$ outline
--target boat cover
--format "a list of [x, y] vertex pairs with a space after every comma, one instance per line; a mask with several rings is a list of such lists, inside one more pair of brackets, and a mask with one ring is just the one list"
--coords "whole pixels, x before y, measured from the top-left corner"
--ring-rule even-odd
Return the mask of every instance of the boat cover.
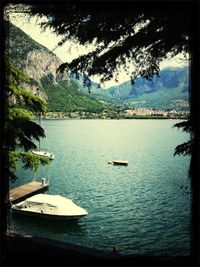
[[70, 199], [58, 195], [38, 194], [37, 194], [17, 204], [13, 205], [12, 209], [13, 208], [16, 210], [23, 210], [29, 212], [33, 212], [42, 213], [60, 216], [83, 216], [88, 214], [86, 210], [78, 206]]

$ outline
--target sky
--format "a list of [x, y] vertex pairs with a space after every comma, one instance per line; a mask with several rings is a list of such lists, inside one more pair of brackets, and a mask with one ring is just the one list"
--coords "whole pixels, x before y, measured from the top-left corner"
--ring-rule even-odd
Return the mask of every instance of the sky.
[[[82, 54], [86, 53], [86, 50], [84, 46], [78, 46], [77, 44], [73, 44], [69, 42], [67, 42], [61, 47], [56, 48], [57, 44], [62, 38], [61, 36], [58, 36], [49, 29], [45, 31], [41, 32], [41, 29], [39, 25], [40, 22], [46, 19], [37, 19], [33, 17], [28, 21], [24, 18], [22, 14], [16, 17], [10, 14], [9, 18], [11, 22], [22, 30], [37, 42], [41, 44], [51, 50], [60, 58], [62, 62], [68, 62]], [[184, 65], [188, 64], [181, 55], [172, 59], [161, 62], [160, 69], [168, 67], [180, 67]], [[130, 76], [129, 76], [121, 69], [118, 77], [117, 78], [119, 82], [117, 83], [113, 80], [106, 82], [102, 85], [103, 88], [107, 88], [114, 85], [118, 85], [128, 80], [130, 80]], [[99, 79], [96, 75], [95, 77], [90, 77], [92, 81], [99, 83]], [[92, 46], [87, 48], [92, 50]]]

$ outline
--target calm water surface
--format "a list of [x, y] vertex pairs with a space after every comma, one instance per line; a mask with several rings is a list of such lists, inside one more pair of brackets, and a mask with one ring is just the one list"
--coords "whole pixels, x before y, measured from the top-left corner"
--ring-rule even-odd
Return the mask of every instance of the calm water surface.
[[[187, 176], [190, 159], [189, 157], [173, 156], [174, 148], [179, 144], [188, 140], [189, 136], [172, 126], [178, 121], [172, 120], [45, 120], [42, 125], [45, 129], [47, 138], [42, 141], [42, 146], [54, 152], [55, 158], [50, 167], [42, 167], [37, 174], [37, 180], [47, 176], [50, 180], [49, 194], [58, 194], [73, 199], [75, 203], [86, 209], [89, 214], [75, 223], [57, 222], [52, 222], [11, 215], [9, 221], [10, 227], [17, 231], [33, 235], [38, 235], [104, 250], [111, 251], [114, 245], [121, 254], [185, 255], [189, 255], [190, 231], [190, 195], [184, 195], [180, 189], [180, 185], [190, 185]], [[11, 188], [30, 181], [35, 176], [30, 171], [18, 171], [21, 180], [14, 183]], [[128, 160], [129, 166], [118, 166], [108, 165], [108, 161], [114, 159]]]

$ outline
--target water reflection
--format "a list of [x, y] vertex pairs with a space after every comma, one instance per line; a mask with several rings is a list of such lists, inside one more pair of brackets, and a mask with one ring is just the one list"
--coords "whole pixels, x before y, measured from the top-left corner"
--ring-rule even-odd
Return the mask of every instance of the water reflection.
[[20, 228], [14, 230], [18, 231], [28, 233], [30, 229], [32, 233], [33, 231], [35, 235], [38, 235], [38, 233], [49, 234], [61, 234], [59, 233], [70, 235], [81, 235], [85, 233], [86, 231], [86, 225], [83, 223], [78, 222], [80, 221], [64, 221], [48, 220], [48, 219], [32, 217], [19, 214], [10, 213], [10, 219], [12, 220], [12, 224], [20, 226], [18, 227]]

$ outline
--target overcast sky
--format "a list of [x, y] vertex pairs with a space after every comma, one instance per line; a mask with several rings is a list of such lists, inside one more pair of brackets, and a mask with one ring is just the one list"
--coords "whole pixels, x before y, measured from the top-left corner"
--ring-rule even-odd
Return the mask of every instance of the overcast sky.
[[[53, 50], [56, 46], [58, 42], [63, 38], [53, 33], [48, 28], [45, 32], [41, 32], [41, 29], [38, 23], [42, 21], [35, 18], [31, 18], [29, 22], [23, 18], [23, 15], [16, 17], [18, 18], [13, 18], [12, 14], [10, 14], [10, 21], [15, 25], [20, 28], [32, 38], [37, 42], [43, 45], [49, 49], [49, 50]], [[56, 48], [53, 52], [64, 62], [70, 62], [74, 58], [80, 55], [86, 51], [84, 47], [78, 46], [74, 44], [68, 42], [61, 47]], [[182, 59], [182, 57], [177, 57], [170, 60], [166, 60], [161, 63], [160, 68], [162, 69], [166, 67], [180, 67], [189, 63]], [[128, 80], [130, 80], [130, 76], [126, 75], [122, 68], [118, 77], [119, 82], [118, 84]], [[117, 83], [113, 80], [105, 83], [103, 87], [107, 88]], [[98, 77], [91, 77], [92, 81], [99, 82]], [[92, 50], [92, 45], [91, 48]]]

